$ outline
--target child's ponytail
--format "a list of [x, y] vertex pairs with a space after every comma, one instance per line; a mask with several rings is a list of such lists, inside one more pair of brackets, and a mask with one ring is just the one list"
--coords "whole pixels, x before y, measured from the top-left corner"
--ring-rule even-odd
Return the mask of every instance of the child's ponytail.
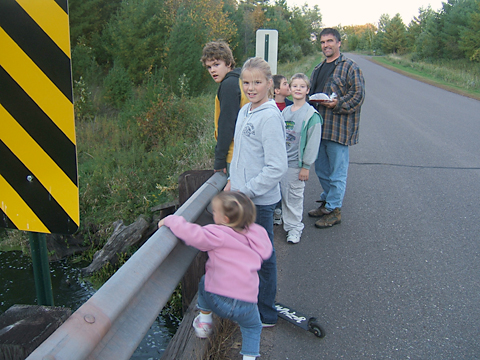
[[248, 229], [249, 225], [255, 222], [256, 218], [256, 208], [252, 201], [244, 194], [240, 192], [226, 192], [224, 191], [215, 196], [212, 201], [216, 200], [220, 201], [224, 214], [229, 220], [229, 224], [223, 224], [237, 230], [243, 230]]

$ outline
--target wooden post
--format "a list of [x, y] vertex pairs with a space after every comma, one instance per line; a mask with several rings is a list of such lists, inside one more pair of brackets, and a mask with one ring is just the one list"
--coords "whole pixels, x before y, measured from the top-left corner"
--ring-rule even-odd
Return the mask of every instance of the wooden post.
[[[182, 279], [182, 310], [184, 314], [198, 291], [198, 285], [200, 278], [205, 274], [205, 263], [208, 258], [207, 254], [203, 252], [200, 252], [192, 263]], [[180, 207], [197, 190], [214, 174], [214, 170], [193, 170], [185, 172], [179, 176], [179, 201]], [[204, 213], [197, 222], [202, 225], [212, 223], [212, 218]]]

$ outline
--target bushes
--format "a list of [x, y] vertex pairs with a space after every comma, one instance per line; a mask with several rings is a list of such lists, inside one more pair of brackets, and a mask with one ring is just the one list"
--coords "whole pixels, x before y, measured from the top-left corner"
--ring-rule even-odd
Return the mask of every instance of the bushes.
[[115, 63], [113, 68], [109, 71], [108, 75], [104, 79], [103, 83], [104, 89], [104, 97], [107, 103], [108, 104], [118, 109], [121, 109], [126, 100], [130, 97], [132, 90], [132, 83], [130, 79], [129, 75], [126, 69], [122, 66]]
[[108, 228], [113, 221], [121, 218], [127, 224], [132, 222], [141, 214], [150, 214], [149, 208], [160, 203], [172, 200], [176, 195], [177, 181], [178, 175], [187, 170], [211, 168], [215, 141], [213, 135], [213, 105], [212, 94], [197, 99], [177, 98], [170, 93], [158, 82], [152, 80], [144, 88], [130, 89], [130, 97], [123, 107], [122, 111], [115, 115], [100, 114], [94, 120], [77, 122], [78, 170], [79, 168], [81, 230], [89, 233]]

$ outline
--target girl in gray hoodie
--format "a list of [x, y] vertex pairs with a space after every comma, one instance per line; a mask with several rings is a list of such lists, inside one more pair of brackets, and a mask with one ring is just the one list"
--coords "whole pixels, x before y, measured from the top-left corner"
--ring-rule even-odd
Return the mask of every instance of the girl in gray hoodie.
[[[262, 226], [266, 229], [273, 246], [273, 212], [276, 204], [281, 199], [279, 183], [288, 168], [285, 140], [285, 125], [281, 114], [274, 101], [269, 99], [273, 91], [273, 82], [270, 67], [266, 61], [257, 57], [247, 60], [242, 69], [241, 77], [244, 91], [250, 103], [243, 106], [238, 115], [235, 131], [233, 156], [230, 169], [230, 180], [225, 189], [241, 191], [249, 197], [256, 206], [257, 212], [256, 223]], [[277, 313], [275, 305], [277, 271], [275, 249], [272, 256], [263, 263], [259, 275], [260, 280], [258, 300], [258, 305], [263, 326], [267, 327], [275, 325], [277, 318]]]

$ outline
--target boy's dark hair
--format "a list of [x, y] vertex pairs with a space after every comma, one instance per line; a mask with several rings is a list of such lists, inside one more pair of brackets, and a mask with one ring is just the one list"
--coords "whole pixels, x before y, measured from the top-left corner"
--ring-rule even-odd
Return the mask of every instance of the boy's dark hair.
[[205, 67], [206, 61], [217, 60], [223, 60], [227, 66], [229, 66], [233, 69], [235, 66], [235, 62], [232, 51], [229, 46], [226, 42], [222, 40], [217, 40], [219, 41], [214, 41], [207, 43], [204, 47], [202, 52], [202, 56], [200, 60]]
[[274, 75], [273, 78], [274, 89], [280, 89], [281, 83], [284, 78], [286, 81], [286, 77], [282, 75], [276, 74], [278, 75]]
[[341, 36], [338, 30], [333, 28], [326, 28], [321, 31], [320, 36], [321, 37], [325, 35], [333, 35], [337, 40], [339, 43], [341, 40]]

